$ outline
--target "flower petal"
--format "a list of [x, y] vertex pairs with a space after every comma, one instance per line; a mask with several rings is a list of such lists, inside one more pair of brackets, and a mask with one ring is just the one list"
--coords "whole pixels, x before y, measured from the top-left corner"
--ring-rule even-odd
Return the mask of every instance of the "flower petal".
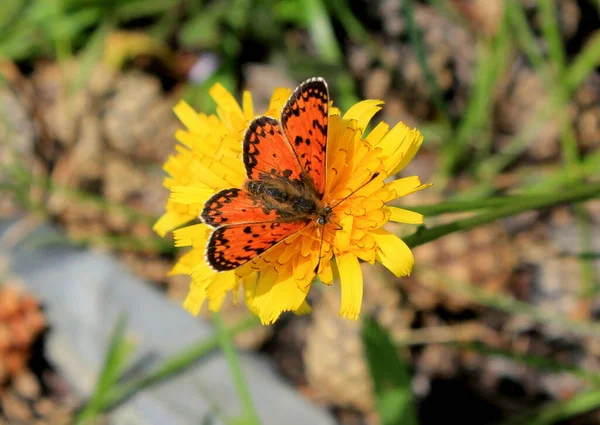
[[274, 116], [278, 118], [285, 104], [293, 92], [288, 88], [276, 88], [271, 97], [268, 109], [265, 114], [267, 115]]
[[424, 220], [422, 214], [412, 211], [396, 207], [386, 206], [386, 209], [391, 213], [389, 220], [391, 221], [410, 224], [422, 224]]
[[199, 114], [185, 101], [181, 100], [177, 104], [173, 109], [175, 114], [188, 130], [192, 132], [192, 133], [201, 134], [206, 132], [206, 124], [201, 119]]
[[255, 297], [253, 301], [253, 306], [258, 311], [262, 324], [270, 324], [277, 320], [282, 312], [299, 310], [306, 298], [306, 292], [301, 291], [298, 287], [292, 275], [280, 276], [269, 270], [259, 276]]
[[207, 284], [206, 291], [207, 297], [211, 300], [217, 300], [228, 292], [232, 290], [238, 286], [239, 279], [233, 271], [217, 273], [211, 270], [213, 275], [208, 286]]
[[234, 114], [241, 118], [244, 116], [242, 111], [238, 103], [232, 94], [220, 84], [217, 83], [209, 89], [209, 94], [214, 100], [219, 108], [223, 110], [227, 114]]
[[190, 313], [195, 316], [197, 316], [203, 304], [206, 299], [206, 287], [210, 281], [205, 279], [203, 280], [193, 280], [190, 286], [188, 294], [185, 299], [183, 303], [183, 307]]
[[199, 263], [204, 262], [204, 249], [193, 249], [181, 256], [177, 262], [169, 272], [168, 275], [192, 274], [191, 273], [195, 265]]
[[172, 186], [171, 189], [171, 199], [175, 202], [183, 204], [203, 204], [215, 193], [214, 189], [202, 187], [192, 186]]
[[414, 257], [408, 246], [397, 236], [383, 229], [378, 229], [371, 232], [372, 236], [374, 237], [379, 249], [377, 257], [378, 261], [382, 264], [398, 277], [409, 275], [414, 264]]
[[381, 110], [384, 103], [382, 100], [375, 100], [369, 99], [357, 103], [348, 109], [348, 110], [343, 116], [343, 120], [353, 120], [357, 121], [357, 125], [359, 129], [361, 129], [363, 133], [369, 122], [376, 113]]
[[206, 225], [202, 224], [198, 224], [189, 226], [178, 229], [173, 232], [176, 247], [189, 246], [200, 247], [204, 247], [206, 243], [210, 230]]
[[428, 187], [433, 184], [421, 184], [419, 177], [415, 176], [407, 177], [395, 180], [385, 185], [384, 189], [389, 190], [393, 192], [386, 200], [386, 202], [395, 199], [399, 198], [418, 191]]
[[248, 121], [252, 120], [254, 117], [254, 113], [252, 96], [250, 91], [245, 90], [243, 93], [242, 104], [245, 119]]
[[195, 217], [188, 214], [184, 214], [173, 211], [168, 211], [160, 217], [157, 221], [153, 226], [153, 230], [159, 235], [164, 238], [167, 232], [188, 222]]
[[336, 255], [337, 266], [339, 271], [341, 287], [341, 304], [340, 315], [351, 320], [357, 320], [360, 312], [363, 294], [363, 277], [359, 262], [356, 256], [350, 253]]
[[397, 173], [401, 171], [414, 157], [420, 148], [422, 144], [424, 139], [422, 134], [416, 129], [412, 129], [410, 135], [412, 139], [409, 143], [408, 147], [402, 157], [399, 163], [394, 166], [391, 172], [392, 175]]

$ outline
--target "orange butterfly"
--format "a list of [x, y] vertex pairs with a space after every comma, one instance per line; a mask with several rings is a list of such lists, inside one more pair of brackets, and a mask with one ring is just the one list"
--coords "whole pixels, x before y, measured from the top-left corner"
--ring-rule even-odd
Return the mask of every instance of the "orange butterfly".
[[280, 121], [269, 116], [260, 116], [251, 122], [243, 139], [243, 160], [248, 178], [243, 187], [221, 190], [207, 201], [201, 214], [204, 223], [215, 228], [209, 237], [206, 250], [206, 259], [209, 265], [218, 272], [235, 269], [260, 255], [270, 248], [299, 231], [312, 222], [324, 226], [331, 218], [332, 208], [322, 202], [325, 189], [329, 97], [327, 84], [323, 78], [311, 78], [298, 86], [283, 108]]

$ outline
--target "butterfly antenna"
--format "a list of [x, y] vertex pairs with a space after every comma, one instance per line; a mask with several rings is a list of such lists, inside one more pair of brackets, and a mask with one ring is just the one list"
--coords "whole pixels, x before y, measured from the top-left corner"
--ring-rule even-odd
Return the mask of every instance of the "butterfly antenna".
[[380, 175], [380, 172], [375, 172], [369, 179], [369, 180], [364, 183], [356, 189], [346, 196], [330, 207], [331, 210], [340, 204], [360, 190], [370, 183], [376, 178]]

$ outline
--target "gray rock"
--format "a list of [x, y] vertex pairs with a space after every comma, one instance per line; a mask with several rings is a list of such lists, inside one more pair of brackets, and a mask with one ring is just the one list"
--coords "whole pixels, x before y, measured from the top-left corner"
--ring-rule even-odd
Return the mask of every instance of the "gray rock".
[[[79, 393], [86, 396], [93, 390], [96, 376], [101, 367], [108, 340], [120, 314], [127, 315], [127, 335], [135, 341], [134, 364], [143, 364], [146, 371], [166, 357], [210, 336], [213, 332], [212, 326], [192, 316], [131, 274], [106, 253], [75, 249], [66, 245], [40, 247], [39, 241], [57, 238], [60, 234], [44, 225], [34, 231], [9, 252], [9, 270], [23, 279], [30, 291], [38, 296], [44, 304], [51, 329], [48, 342], [48, 356], [51, 362]], [[231, 418], [241, 415], [242, 411], [226, 360], [219, 351], [207, 356], [183, 374], [140, 393], [111, 413], [110, 418], [113, 424], [174, 425], [200, 424], [211, 418], [210, 423], [220, 424]], [[263, 424], [335, 424], [334, 420], [329, 413], [303, 398], [276, 374], [266, 358], [250, 353], [241, 353], [240, 358], [255, 405]], [[0, 238], [11, 224], [0, 222]]]

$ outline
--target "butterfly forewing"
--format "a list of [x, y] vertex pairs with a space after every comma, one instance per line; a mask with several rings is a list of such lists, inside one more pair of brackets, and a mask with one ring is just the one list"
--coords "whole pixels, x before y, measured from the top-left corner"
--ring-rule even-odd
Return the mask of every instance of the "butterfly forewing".
[[215, 229], [209, 239], [206, 251], [206, 257], [210, 266], [217, 271], [226, 271], [235, 269], [260, 255], [289, 236], [293, 235], [307, 225], [309, 221], [297, 221], [286, 223], [278, 222], [246, 223], [224, 226]]
[[276, 119], [262, 115], [251, 122], [247, 131], [246, 131], [243, 143], [243, 160], [245, 165], [248, 178], [252, 180], [259, 180], [267, 176], [273, 178], [284, 178], [299, 181], [301, 180], [302, 169], [294, 152], [283, 134], [281, 125]]
[[328, 128], [328, 118], [329, 96], [326, 82], [320, 78], [313, 78], [301, 84], [294, 92], [282, 110], [281, 120], [285, 134], [295, 152], [299, 162], [306, 176], [311, 180], [321, 199], [325, 190], [326, 174], [326, 155]]

